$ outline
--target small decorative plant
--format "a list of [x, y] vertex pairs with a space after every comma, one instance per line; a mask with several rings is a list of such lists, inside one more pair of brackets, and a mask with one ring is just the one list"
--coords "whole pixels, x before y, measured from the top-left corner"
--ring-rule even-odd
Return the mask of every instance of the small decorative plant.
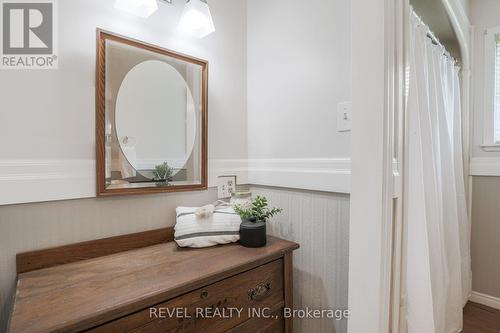
[[155, 168], [153, 171], [153, 179], [156, 183], [156, 185], [161, 186], [169, 185], [168, 184], [172, 179], [173, 174], [173, 170], [166, 162], [163, 163], [155, 166]]
[[243, 219], [259, 221], [266, 222], [270, 218], [282, 212], [284, 210], [281, 208], [275, 208], [277, 207], [269, 208], [268, 203], [267, 197], [257, 196], [248, 207], [243, 207], [237, 204], [234, 208], [235, 212]]

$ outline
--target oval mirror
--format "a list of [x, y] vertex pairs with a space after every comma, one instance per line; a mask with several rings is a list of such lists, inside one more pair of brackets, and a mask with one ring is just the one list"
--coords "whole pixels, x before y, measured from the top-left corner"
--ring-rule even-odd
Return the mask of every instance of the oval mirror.
[[122, 82], [117, 95], [115, 111], [115, 122], [117, 137], [123, 154], [132, 167], [145, 177], [151, 178], [151, 172], [157, 166], [167, 163], [169, 167], [173, 169], [173, 176], [183, 169], [191, 155], [196, 138], [196, 109], [194, 100], [190, 90], [182, 75], [171, 65], [165, 62], [157, 60], [149, 60], [140, 63], [133, 67], [126, 75]]

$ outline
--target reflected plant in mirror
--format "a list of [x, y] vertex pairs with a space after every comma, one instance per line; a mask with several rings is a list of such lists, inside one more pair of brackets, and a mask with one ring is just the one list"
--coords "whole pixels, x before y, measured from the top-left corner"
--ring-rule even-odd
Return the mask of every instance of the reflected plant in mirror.
[[208, 65], [206, 61], [181, 54], [152, 45], [136, 41], [107, 32], [98, 30], [97, 95], [97, 119], [96, 123], [98, 195], [130, 194], [149, 193], [182, 190], [181, 191], [207, 189], [207, 113]]
[[153, 173], [153, 179], [155, 182], [157, 186], [168, 186], [170, 181], [172, 180], [172, 177], [174, 173], [173, 169], [169, 167], [167, 162], [163, 162], [165, 163], [155, 166]]

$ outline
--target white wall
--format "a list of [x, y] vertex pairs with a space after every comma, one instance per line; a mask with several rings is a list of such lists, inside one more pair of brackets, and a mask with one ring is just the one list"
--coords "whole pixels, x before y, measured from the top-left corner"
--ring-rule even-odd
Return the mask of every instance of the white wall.
[[211, 178], [226, 166], [238, 166], [247, 157], [246, 74], [246, 5], [244, 0], [211, 0], [210, 5], [217, 32], [203, 39], [190, 39], [179, 35], [175, 30], [184, 2], [175, 0], [173, 6], [160, 4], [160, 10], [145, 20], [113, 9], [114, 0], [59, 0], [59, 70], [5, 71], [0, 72], [0, 326], [2, 332], [10, 307], [10, 298], [15, 279], [15, 254], [20, 252], [167, 226], [174, 223], [174, 213], [176, 205], [200, 205], [216, 201], [215, 190], [188, 193], [76, 200], [18, 205], [1, 205], [10, 203], [91, 197], [95, 196], [95, 152], [94, 91], [96, 26], [104, 29], [208, 60], [209, 64], [209, 153]]
[[[174, 1], [174, 7], [161, 5], [159, 12], [146, 20], [113, 10], [112, 0], [59, 0], [60, 20], [60, 69], [56, 71], [2, 72], [0, 76], [0, 140], [9, 144], [0, 147], [0, 197], [11, 199], [34, 193], [34, 201], [75, 198], [94, 195], [94, 108], [95, 28], [98, 27], [209, 60], [209, 150], [211, 178], [224, 170], [252, 178], [252, 183], [349, 193], [350, 171], [349, 152], [350, 134], [336, 132], [336, 111], [338, 102], [349, 100], [351, 91], [350, 56], [350, 4], [344, 0], [285, 1], [281, 0], [209, 0], [217, 31], [203, 40], [192, 40], [179, 36], [174, 29], [183, 6], [183, 1]], [[173, 223], [173, 212], [176, 205], [199, 205], [215, 199], [215, 191], [120, 198], [90, 199], [0, 206], [1, 280], [0, 291], [4, 321], [9, 309], [5, 300], [12, 290], [15, 273], [15, 253], [28, 250], [156, 228]], [[347, 291], [347, 248], [349, 199], [345, 195], [254, 187], [255, 193], [268, 195], [287, 211], [270, 230], [274, 234], [300, 241], [302, 248], [297, 252], [296, 283], [297, 304], [329, 307], [345, 307]], [[337, 332], [345, 332], [346, 322], [317, 321], [300, 323], [305, 333], [312, 327], [328, 333], [334, 325]], [[321, 250], [325, 254], [311, 262], [316, 250]], [[247, 115], [247, 84], [249, 98]]]
[[[299, 242], [302, 246], [294, 255], [294, 295], [296, 308], [347, 309], [348, 273], [349, 197], [334, 192], [350, 193], [350, 133], [337, 133], [337, 103], [351, 99], [351, 40], [350, 1], [340, 0], [247, 0], [247, 33], [248, 123], [248, 179], [250, 184], [277, 186], [273, 187], [251, 187], [253, 193], [267, 196], [272, 203], [284, 208], [286, 212], [269, 225], [272, 234]], [[347, 322], [330, 320], [296, 320], [294, 328], [297, 332], [347, 332]], [[286, 189], [276, 187], [283, 187], [326, 191], [331, 193]]]
[[217, 31], [204, 39], [193, 39], [180, 35], [175, 29], [185, 2], [176, 0], [172, 6], [160, 3], [160, 9], [147, 19], [139, 18], [112, 8], [115, 0], [59, 0], [59, 70], [2, 71], [0, 78], [0, 175], [0, 204], [21, 202], [90, 197], [95, 195], [95, 169], [94, 165], [95, 137], [94, 107], [96, 31], [97, 27], [208, 60], [209, 64], [209, 156], [212, 168], [224, 168], [226, 159], [242, 159], [247, 157], [246, 74], [246, 8], [244, 0], [211, 0], [210, 5]]
[[[350, 100], [350, 2], [339, 0], [288, 1], [242, 0], [212, 0], [210, 4], [217, 29], [215, 33], [201, 40], [182, 37], [175, 29], [183, 5], [182, 1], [175, 1], [173, 6], [160, 4], [160, 10], [145, 20], [113, 9], [113, 0], [60, 1], [59, 14], [60, 69], [51, 71], [4, 71], [0, 77], [2, 107], [0, 114], [0, 156], [0, 204], [93, 197], [95, 193], [94, 124], [95, 27], [98, 27], [206, 59], [210, 62], [209, 77], [209, 184], [213, 185], [217, 174], [237, 174], [240, 182], [313, 189], [348, 193], [350, 189], [349, 133], [338, 133], [336, 127], [337, 102]], [[247, 117], [247, 89], [249, 112]]]
[[337, 133], [337, 103], [350, 100], [351, 94], [350, 29], [350, 2], [340, 0], [312, 0], [308, 1], [294, 0], [251, 0], [247, 2], [248, 15], [247, 46], [248, 108], [248, 134], [249, 182], [269, 185], [286, 186], [342, 192], [348, 192], [348, 172], [341, 172], [349, 169], [350, 133]]
[[350, 8], [349, 1], [335, 0], [312, 0], [308, 1], [294, 0], [249, 0], [248, 5], [248, 29], [247, 33], [248, 47], [248, 107], [249, 159], [349, 157], [349, 133], [338, 133], [336, 127], [337, 103], [350, 100], [351, 73], [350, 68]]

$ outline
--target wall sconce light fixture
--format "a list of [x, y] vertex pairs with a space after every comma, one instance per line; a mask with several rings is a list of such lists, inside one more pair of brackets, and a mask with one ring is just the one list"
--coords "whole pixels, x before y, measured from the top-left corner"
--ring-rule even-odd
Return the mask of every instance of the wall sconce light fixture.
[[[214, 32], [215, 29], [209, 7], [206, 0], [187, 0], [178, 25], [178, 29], [187, 34], [195, 37], [202, 38]], [[132, 14], [145, 18], [149, 17], [152, 14], [158, 9], [158, 5], [157, 0], [115, 0], [114, 7]], [[160, 0], [164, 2], [172, 5], [172, 0]]]
[[214, 32], [215, 30], [214, 24], [212, 18], [209, 7], [206, 0], [188, 0], [183, 11], [178, 27], [179, 30], [195, 37], [202, 38]]
[[115, 0], [114, 7], [116, 8], [143, 18], [147, 18], [148, 17], [155, 12], [158, 8], [157, 0]]

